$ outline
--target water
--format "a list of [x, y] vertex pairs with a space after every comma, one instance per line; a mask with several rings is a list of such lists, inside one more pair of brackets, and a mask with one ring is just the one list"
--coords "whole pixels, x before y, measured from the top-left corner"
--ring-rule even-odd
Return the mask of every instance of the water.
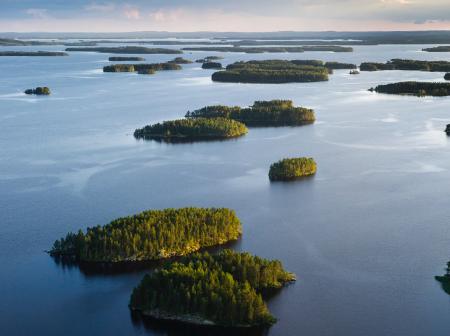
[[[0, 335], [147, 335], [184, 334], [163, 326], [137, 324], [131, 317], [127, 305], [130, 293], [145, 271], [112, 275], [93, 274], [59, 265], [44, 252], [55, 240], [70, 231], [108, 222], [117, 217], [155, 208], [193, 206], [234, 208], [242, 220], [244, 233], [236, 248], [266, 257], [281, 259], [287, 270], [297, 273], [298, 282], [286, 288], [269, 302], [269, 308], [279, 320], [268, 335], [374, 335], [448, 335], [450, 331], [450, 300], [433, 277], [442, 273], [449, 256], [448, 196], [450, 189], [450, 145], [443, 130], [450, 121], [450, 98], [423, 98], [380, 95], [366, 91], [370, 87], [387, 82], [407, 80], [442, 80], [443, 73], [405, 71], [377, 72], [351, 76], [347, 70], [336, 71], [326, 83], [271, 85], [253, 85], [211, 83], [211, 71], [201, 70], [199, 64], [186, 65], [179, 72], [160, 72], [153, 76], [129, 74], [105, 74], [100, 71], [110, 55], [94, 53], [71, 53], [70, 57], [22, 58], [0, 57], [0, 284]], [[315, 108], [317, 124], [296, 128], [256, 128], [244, 137], [232, 141], [177, 144], [136, 141], [132, 135], [135, 128], [151, 123], [181, 117], [189, 110], [211, 104], [246, 105], [262, 99], [293, 99], [297, 105]], [[359, 63], [363, 61], [385, 61], [394, 57], [450, 60], [449, 53], [423, 53], [419, 45], [389, 46], [356, 46], [354, 53], [311, 52], [300, 54], [225, 54], [224, 65], [239, 60], [278, 58], [317, 59]], [[270, 163], [289, 156], [313, 156], [319, 164], [316, 177], [295, 183], [269, 183], [267, 175]], [[49, 97], [26, 97], [21, 91], [40, 85], [50, 86], [53, 94]], [[147, 55], [148, 62], [171, 60], [175, 55]], [[18, 50], [60, 50], [58, 46], [14, 48]], [[218, 54], [197, 52], [183, 56], [192, 59]]]

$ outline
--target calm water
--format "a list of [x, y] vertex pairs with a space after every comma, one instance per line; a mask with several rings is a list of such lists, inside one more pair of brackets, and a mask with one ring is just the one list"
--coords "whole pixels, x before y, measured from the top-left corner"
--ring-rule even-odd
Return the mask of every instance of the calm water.
[[[44, 251], [68, 231], [108, 222], [117, 217], [153, 208], [193, 206], [234, 208], [242, 221], [245, 235], [235, 248], [282, 261], [286, 268], [298, 275], [297, 283], [286, 288], [269, 302], [269, 307], [279, 321], [267, 334], [272, 335], [344, 336], [415, 335], [450, 335], [450, 300], [433, 277], [442, 273], [450, 253], [450, 230], [448, 214], [450, 183], [450, 143], [443, 130], [450, 121], [450, 98], [421, 98], [380, 95], [368, 92], [368, 88], [381, 83], [404, 80], [441, 80], [444, 73], [408, 72], [379, 72], [350, 76], [347, 70], [336, 71], [326, 83], [271, 85], [220, 84], [210, 82], [211, 71], [200, 69], [199, 64], [186, 65], [181, 72], [160, 72], [153, 76], [140, 76], [133, 74], [105, 74], [100, 71], [110, 55], [94, 53], [72, 53], [70, 57], [24, 58], [0, 57], [0, 327], [1, 335], [183, 335], [167, 327], [134, 323], [127, 307], [129, 294], [146, 271], [111, 275], [93, 274], [56, 264]], [[298, 105], [315, 108], [318, 121], [314, 125], [297, 128], [252, 128], [246, 137], [230, 141], [172, 145], [163, 143], [136, 141], [132, 135], [134, 129], [149, 123], [181, 117], [189, 110], [211, 104], [248, 105], [257, 99], [292, 99]], [[317, 59], [359, 63], [363, 61], [385, 61], [394, 57], [450, 60], [450, 53], [425, 53], [418, 51], [424, 46], [357, 46], [354, 53], [263, 54], [259, 55], [225, 54], [225, 65], [237, 60], [274, 58]], [[270, 163], [289, 156], [313, 156], [318, 163], [318, 173], [314, 178], [295, 183], [269, 183], [267, 175]], [[30, 97], [21, 93], [25, 88], [48, 85], [54, 93], [49, 97]], [[146, 55], [149, 62], [170, 60], [174, 55]], [[26, 47], [14, 49], [56, 50], [60, 47]], [[200, 52], [183, 56], [194, 59], [213, 54]]]

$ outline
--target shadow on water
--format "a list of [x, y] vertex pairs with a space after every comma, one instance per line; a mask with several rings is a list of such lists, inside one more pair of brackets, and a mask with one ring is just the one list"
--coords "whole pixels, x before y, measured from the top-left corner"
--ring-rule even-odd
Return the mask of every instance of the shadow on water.
[[[160, 260], [152, 261], [116, 262], [118, 263], [96, 262], [82, 262], [73, 257], [61, 256], [51, 256], [55, 263], [55, 264], [64, 269], [69, 269], [78, 268], [84, 276], [88, 277], [109, 276], [138, 273], [146, 270], [150, 271], [156, 268], [181, 259], [183, 257], [177, 257]], [[217, 246], [201, 249], [199, 252], [217, 253], [224, 249], [239, 249], [241, 243], [241, 239], [239, 239], [219, 246]]]
[[203, 137], [167, 137], [145, 136], [135, 137], [137, 141], [141, 141], [140, 140], [148, 142], [149, 141], [154, 141], [159, 143], [172, 144], [191, 144], [199, 142], [227, 142], [236, 141], [245, 135], [240, 136], [226, 137], [218, 137], [213, 136]]
[[241, 336], [263, 336], [268, 335], [268, 328], [229, 328], [214, 326], [197, 326], [179, 322], [158, 320], [148, 317], [144, 317], [138, 312], [130, 311], [131, 320], [135, 328], [143, 328], [153, 334], [173, 336], [208, 336], [212, 335], [217, 336], [227, 336], [232, 335]]

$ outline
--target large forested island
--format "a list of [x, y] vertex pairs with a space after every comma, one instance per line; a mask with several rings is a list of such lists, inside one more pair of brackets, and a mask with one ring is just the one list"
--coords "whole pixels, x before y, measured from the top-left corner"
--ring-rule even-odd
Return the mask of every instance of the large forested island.
[[301, 107], [294, 107], [292, 100], [274, 100], [270, 101], [257, 101], [251, 106], [247, 108], [242, 108], [238, 106], [225, 106], [221, 105], [209, 106], [186, 113], [186, 118], [216, 118], [218, 117], [236, 120], [243, 123], [248, 126], [299, 126], [314, 123], [315, 119], [315, 115], [312, 109]]
[[66, 256], [73, 257], [82, 262], [102, 262], [143, 261], [163, 259], [175, 256], [183, 256], [203, 248], [222, 244], [239, 238], [241, 234], [241, 224], [234, 211], [224, 208], [182, 208], [178, 209], [152, 210], [143, 212], [136, 215], [117, 219], [102, 227], [98, 226], [90, 228], [84, 234], [81, 230], [77, 233], [69, 233], [66, 237], [56, 241], [50, 251], [52, 256]]
[[145, 58], [141, 57], [136, 57], [120, 56], [116, 56], [114, 57], [109, 57], [109, 61], [118, 61], [116, 62], [123, 61], [145, 61]]
[[299, 157], [301, 158], [287, 158], [274, 163], [270, 166], [269, 175], [269, 179], [272, 181], [289, 181], [297, 179], [305, 176], [309, 176], [315, 174], [317, 169], [317, 165], [313, 158]]
[[307, 51], [321, 51], [344, 52], [352, 52], [353, 48], [351, 47], [323, 45], [325, 46], [310, 46], [288, 47], [263, 47], [265, 46], [258, 47], [241, 47], [237, 46], [231, 47], [188, 47], [181, 49], [186, 51], [225, 52], [231, 52], [254, 53], [299, 53]]
[[129, 305], [131, 309], [141, 312], [144, 316], [148, 316], [158, 319], [171, 320], [200, 325], [216, 325], [228, 327], [270, 326], [277, 320], [272, 316], [263, 300], [261, 293], [267, 290], [280, 288], [284, 285], [295, 280], [295, 275], [284, 270], [280, 261], [263, 259], [246, 253], [239, 253], [224, 249], [220, 254], [214, 255], [198, 253], [186, 258], [180, 262], [176, 262], [145, 276], [139, 285], [133, 290]]
[[279, 60], [269, 60], [265, 61], [258, 61], [238, 62], [228, 65], [224, 71], [215, 72], [212, 76], [212, 81], [225, 82], [258, 83], [271, 83], [273, 84], [299, 82], [308, 82], [327, 81], [329, 73], [332, 70], [323, 66], [307, 65], [299, 63], [295, 61]]
[[450, 46], [438, 46], [434, 47], [426, 48], [422, 49], [423, 51], [432, 52], [450, 52]]
[[93, 52], [105, 53], [128, 54], [180, 54], [183, 52], [175, 49], [157, 48], [150, 48], [138, 46], [125, 46], [121, 47], [88, 47], [86, 48], [82, 47], [66, 48], [66, 51], [73, 52]]
[[51, 93], [50, 89], [47, 87], [37, 87], [33, 89], [28, 89], [24, 91], [25, 94], [44, 95], [50, 95]]
[[175, 63], [171, 62], [164, 63], [160, 63], [138, 64], [114, 64], [103, 67], [103, 72], [137, 72], [140, 74], [152, 74], [157, 71], [176, 70], [181, 70], [182, 68], [181, 66]]
[[422, 71], [441, 72], [450, 71], [450, 62], [446, 61], [425, 61], [415, 60], [397, 59], [393, 59], [385, 63], [364, 62], [360, 66], [360, 71], [369, 71], [392, 70], [415, 70]]
[[134, 136], [138, 139], [146, 139], [161, 140], [169, 142], [177, 142], [203, 140], [215, 140], [232, 138], [241, 136], [246, 134], [248, 131], [247, 127], [242, 123], [231, 119], [219, 118], [191, 118], [189, 119], [181, 119], [163, 122], [152, 125], [148, 125], [140, 129], [135, 129]]
[[68, 56], [68, 54], [64, 52], [43, 51], [0, 51], [0, 56]]
[[408, 81], [406, 82], [401, 82], [382, 85], [370, 89], [370, 91], [374, 91], [380, 93], [392, 94], [405, 95], [426, 96], [446, 96], [450, 95], [450, 83], [440, 82], [424, 82]]

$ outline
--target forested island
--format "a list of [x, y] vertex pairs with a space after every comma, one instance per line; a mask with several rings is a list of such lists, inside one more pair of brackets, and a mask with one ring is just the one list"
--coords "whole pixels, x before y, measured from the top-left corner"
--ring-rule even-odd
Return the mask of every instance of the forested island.
[[68, 54], [64, 52], [43, 51], [0, 51], [0, 56], [44, 56], [48, 57], [49, 56], [68, 56]]
[[28, 89], [23, 92], [26, 94], [32, 95], [30, 94], [39, 95], [50, 95], [51, 93], [50, 89], [47, 87], [37, 87], [34, 89]]
[[274, 163], [270, 166], [269, 175], [269, 179], [272, 181], [290, 181], [306, 176], [312, 175], [316, 173], [317, 165], [313, 158], [299, 157], [301, 158], [287, 158]]
[[450, 295], [450, 262], [447, 263], [446, 273], [442, 276], [436, 276], [435, 279], [441, 283], [443, 289], [446, 293]]
[[268, 60], [264, 61], [258, 61], [238, 62], [228, 65], [225, 70], [213, 73], [212, 78], [213, 81], [224, 82], [257, 83], [271, 83], [273, 84], [299, 82], [308, 82], [327, 81], [329, 73], [332, 70], [322, 66], [318, 66], [301, 64], [296, 61], [278, 60]]
[[450, 95], [450, 83], [440, 82], [424, 82], [409, 81], [405, 82], [401, 82], [382, 85], [378, 85], [377, 87], [369, 89], [370, 91], [374, 91], [378, 93], [394, 94], [403, 95], [428, 96], [446, 96]]
[[216, 61], [223, 59], [223, 57], [219, 56], [208, 56], [202, 59], [198, 59], [194, 62], [198, 63], [202, 63]]
[[312, 109], [301, 107], [294, 107], [292, 100], [273, 100], [269, 101], [257, 101], [251, 106], [247, 108], [242, 108], [238, 106], [234, 106], [230, 107], [221, 105], [209, 106], [187, 113], [185, 118], [223, 118], [232, 119], [243, 123], [247, 126], [253, 127], [264, 126], [299, 126], [314, 123], [315, 119], [315, 115]]
[[134, 57], [120, 56], [117, 56], [113, 57], [109, 57], [109, 61], [145, 61], [145, 58], [141, 57]]
[[446, 73], [444, 76], [445, 81], [446, 80], [450, 80], [450, 73]]
[[217, 62], [203, 62], [202, 67], [202, 69], [223, 69], [223, 67], [221, 63]]
[[365, 62], [360, 65], [360, 71], [369, 71], [392, 70], [411, 70], [422, 71], [439, 72], [443, 72], [450, 71], [450, 62], [446, 61], [425, 61], [413, 60], [397, 59], [393, 59], [385, 63], [381, 63]]
[[422, 51], [431, 52], [450, 52], [450, 46], [438, 46], [434, 47], [426, 48], [422, 49]]
[[263, 47], [265, 46], [257, 47], [242, 47], [238, 46], [228, 47], [186, 47], [181, 50], [188, 51], [194, 51], [217, 52], [230, 52], [253, 53], [301, 53], [307, 51], [320, 51], [343, 52], [353, 52], [353, 47], [337, 46], [333, 46], [326, 45], [322, 46], [310, 46], [288, 47]]
[[213, 140], [233, 138], [245, 135], [248, 131], [247, 127], [242, 123], [231, 119], [219, 118], [191, 118], [187, 119], [181, 119], [163, 122], [152, 125], [148, 125], [140, 129], [135, 129], [134, 136], [138, 139], [146, 139], [161, 140], [169, 142], [177, 142], [203, 140]]
[[168, 61], [168, 63], [181, 64], [189, 64], [194, 63], [190, 60], [186, 59], [182, 57], [177, 57], [172, 60]]
[[175, 63], [171, 63], [167, 62], [168, 63], [160, 63], [138, 64], [114, 64], [103, 67], [103, 72], [136, 72], [140, 74], [153, 74], [157, 71], [177, 70], [181, 70], [182, 68], [181, 66]]
[[68, 233], [65, 238], [56, 241], [50, 251], [51, 256], [63, 256], [72, 257], [81, 262], [107, 262], [140, 261], [157, 260], [177, 256], [183, 256], [203, 248], [222, 244], [239, 238], [242, 231], [240, 222], [234, 211], [224, 208], [182, 208], [178, 209], [150, 210], [131, 216], [117, 219], [104, 226], [97, 226], [90, 228], [84, 234], [81, 230], [76, 233]]
[[349, 63], [331, 62], [327, 62], [323, 65], [326, 67], [330, 69], [357, 69], [357, 66], [354, 64]]
[[277, 319], [272, 316], [263, 300], [262, 293], [268, 290], [278, 289], [295, 280], [295, 275], [284, 270], [280, 261], [263, 259], [246, 253], [239, 253], [229, 250], [225, 250], [215, 255], [197, 253], [178, 262], [173, 263], [144, 276], [140, 284], [133, 290], [129, 305], [130, 309], [141, 312], [145, 316], [149, 316], [157, 319], [168, 320], [201, 325], [214, 325], [228, 327], [240, 327], [269, 326], [275, 323]]
[[82, 47], [66, 48], [66, 51], [71, 52], [93, 52], [105, 53], [128, 54], [182, 54], [181, 50], [161, 48], [150, 48], [138, 46], [123, 46], [121, 47], [88, 47], [86, 48]]

